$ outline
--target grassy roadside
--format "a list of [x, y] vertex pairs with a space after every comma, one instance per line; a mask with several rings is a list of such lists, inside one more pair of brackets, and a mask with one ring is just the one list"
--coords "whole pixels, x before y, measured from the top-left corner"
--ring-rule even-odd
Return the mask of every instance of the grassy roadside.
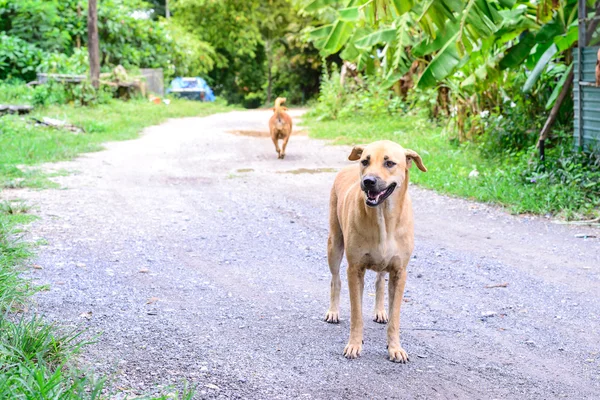
[[162, 395], [151, 397], [128, 396], [123, 393], [115, 393], [109, 386], [106, 378], [96, 376], [89, 371], [81, 369], [77, 364], [77, 356], [89, 342], [85, 339], [82, 331], [77, 329], [67, 329], [48, 323], [40, 316], [26, 310], [30, 298], [39, 288], [33, 287], [23, 273], [31, 267], [28, 263], [33, 251], [32, 245], [21, 240], [22, 226], [36, 218], [28, 214], [28, 207], [20, 202], [2, 201], [0, 205], [0, 399], [35, 399], [88, 400], [120, 398], [125, 399], [129, 398], [158, 400], [177, 399], [191, 399], [194, 394], [193, 390], [183, 389], [165, 388]]
[[[559, 180], [532, 168], [531, 153], [505, 154], [501, 157], [485, 157], [475, 143], [456, 144], [450, 141], [442, 129], [428, 121], [424, 116], [411, 114], [391, 116], [384, 114], [364, 116], [359, 115], [335, 120], [319, 121], [310, 115], [304, 118], [303, 124], [309, 128], [312, 138], [332, 139], [339, 143], [350, 144], [367, 143], [377, 140], [388, 139], [419, 152], [430, 172], [411, 174], [411, 180], [419, 185], [445, 193], [484, 202], [489, 202], [505, 206], [513, 213], [551, 214], [566, 218], [583, 218], [595, 215], [599, 212], [600, 200], [597, 195], [600, 185], [600, 174], [583, 177], [574, 176]], [[550, 149], [549, 160], [553, 157]]]
[[[143, 128], [160, 123], [169, 118], [192, 116], [202, 116], [233, 109], [221, 103], [202, 103], [173, 99], [169, 105], [151, 103], [145, 100], [134, 100], [127, 102], [112, 100], [94, 107], [76, 107], [65, 105], [42, 108], [27, 117], [9, 115], [0, 118], [0, 399], [107, 399], [117, 395], [109, 389], [105, 378], [98, 378], [76, 366], [76, 356], [87, 344], [80, 330], [68, 330], [45, 322], [43, 318], [25, 311], [30, 298], [39, 288], [33, 287], [24, 272], [31, 267], [29, 261], [33, 253], [33, 245], [22, 241], [22, 226], [33, 220], [26, 205], [17, 201], [1, 201], [2, 190], [18, 187], [45, 187], [51, 185], [47, 175], [35, 169], [35, 164], [70, 159], [81, 153], [100, 150], [103, 142], [136, 138]], [[68, 131], [40, 126], [31, 122], [30, 116], [61, 119], [84, 129], [85, 133], [75, 135]], [[152, 399], [191, 399], [194, 392], [185, 388], [181, 391], [165, 388], [165, 394]]]
[[26, 308], [29, 297], [35, 293], [35, 289], [22, 274], [27, 260], [31, 255], [31, 246], [20, 239], [21, 232], [17, 227], [34, 219], [27, 213], [27, 207], [20, 202], [0, 202], [0, 398], [28, 399], [32, 398], [47, 399], [96, 399], [103, 386], [103, 381], [98, 381], [72, 366], [73, 356], [78, 353], [84, 343], [79, 332], [73, 331], [65, 332], [54, 326], [46, 323], [39, 316], [16, 312]]
[[[134, 139], [144, 127], [158, 124], [169, 118], [196, 116], [202, 116], [234, 109], [222, 103], [203, 103], [174, 99], [168, 106], [164, 104], [154, 104], [142, 99], [125, 102], [114, 100], [92, 107], [76, 107], [69, 105], [53, 106], [36, 110], [33, 114], [25, 116], [8, 115], [0, 118], [0, 187], [41, 187], [49, 184], [39, 172], [22, 166], [30, 166], [41, 163], [71, 159], [81, 153], [102, 150], [102, 143], [109, 141]], [[63, 120], [82, 128], [86, 131], [76, 135], [69, 131], [36, 125], [29, 117], [48, 117]]]

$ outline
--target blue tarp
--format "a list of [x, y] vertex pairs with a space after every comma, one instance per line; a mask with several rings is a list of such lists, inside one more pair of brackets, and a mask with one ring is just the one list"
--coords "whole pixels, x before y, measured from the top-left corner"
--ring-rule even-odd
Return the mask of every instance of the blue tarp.
[[166, 93], [173, 93], [191, 99], [212, 102], [216, 100], [211, 88], [208, 85], [205, 80], [199, 77], [177, 77], [171, 81]]

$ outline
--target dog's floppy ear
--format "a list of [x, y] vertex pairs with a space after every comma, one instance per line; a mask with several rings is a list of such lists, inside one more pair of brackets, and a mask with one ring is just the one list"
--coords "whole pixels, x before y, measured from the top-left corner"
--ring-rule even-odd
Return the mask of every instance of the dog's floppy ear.
[[354, 146], [348, 158], [350, 161], [354, 161], [359, 160], [364, 150], [365, 146], [363, 145], [357, 145], [355, 146]]
[[427, 172], [427, 168], [425, 167], [419, 154], [414, 151], [409, 149], [405, 149], [405, 152], [407, 164], [407, 169], [411, 167], [412, 163], [413, 160], [417, 166], [421, 171], [426, 172]]

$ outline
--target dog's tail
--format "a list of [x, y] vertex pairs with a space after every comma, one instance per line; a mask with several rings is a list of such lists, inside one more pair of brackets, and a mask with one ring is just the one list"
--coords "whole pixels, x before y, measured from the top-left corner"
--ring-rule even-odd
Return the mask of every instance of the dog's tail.
[[282, 120], [281, 115], [287, 108], [281, 105], [286, 102], [286, 98], [278, 97], [275, 101], [275, 105], [274, 109], [273, 109], [276, 115], [278, 120]]

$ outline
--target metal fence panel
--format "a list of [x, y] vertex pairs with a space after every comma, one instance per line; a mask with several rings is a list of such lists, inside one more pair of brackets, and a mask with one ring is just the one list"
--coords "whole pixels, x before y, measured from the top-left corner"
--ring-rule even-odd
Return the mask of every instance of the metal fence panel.
[[581, 49], [582, 59], [580, 64], [578, 51], [573, 51], [575, 68], [574, 79], [574, 136], [576, 148], [582, 148], [587, 149], [598, 148], [600, 144], [600, 87], [595, 86], [596, 79], [595, 74], [597, 58], [597, 54], [600, 46], [594, 47], [586, 47]]

